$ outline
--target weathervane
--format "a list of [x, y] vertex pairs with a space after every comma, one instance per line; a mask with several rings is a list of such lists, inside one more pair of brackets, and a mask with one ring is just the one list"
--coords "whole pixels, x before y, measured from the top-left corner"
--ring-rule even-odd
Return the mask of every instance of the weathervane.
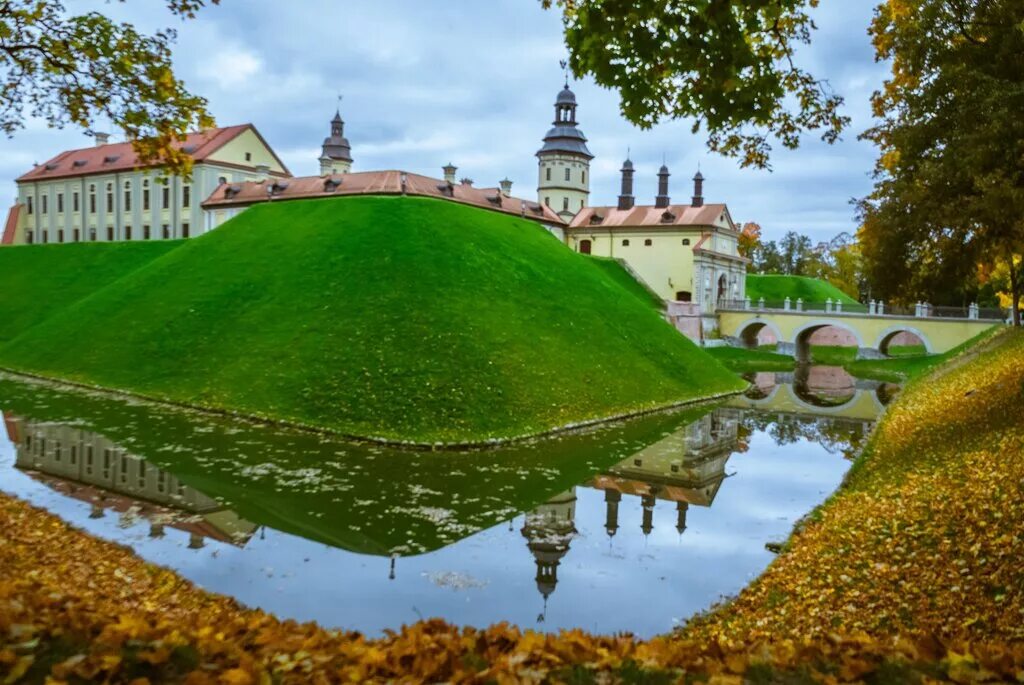
[[568, 77], [569, 79], [568, 70], [568, 61], [564, 59], [559, 62], [564, 74], [565, 83], [565, 87], [568, 88]]

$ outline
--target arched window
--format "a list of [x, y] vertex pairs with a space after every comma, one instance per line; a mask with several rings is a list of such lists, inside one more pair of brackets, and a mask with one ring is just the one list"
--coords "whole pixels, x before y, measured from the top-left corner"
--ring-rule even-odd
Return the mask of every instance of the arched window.
[[686, 238], [682, 239], [682, 245], [685, 246], [689, 246], [690, 244], [690, 240], [689, 238]]
[[550, 167], [546, 168], [546, 181], [550, 181], [552, 176]]
[[127, 212], [127, 211], [131, 211], [131, 186], [130, 181], [125, 181], [124, 188], [124, 197], [123, 210]]
[[113, 183], [106, 183], [106, 212], [111, 214], [114, 210], [114, 204]]
[[563, 211], [568, 210], [569, 204], [569, 198], [564, 196], [563, 201]]
[[96, 187], [94, 183], [89, 186], [89, 211], [92, 215], [96, 213]]
[[150, 210], [150, 189], [148, 180], [143, 180], [142, 201], [142, 208], [145, 212]]
[[591, 254], [592, 248], [592, 243], [590, 239], [585, 239], [580, 241], [579, 246], [579, 252], [583, 254]]
[[565, 181], [570, 181], [571, 179], [571, 169], [567, 167], [565, 170]]

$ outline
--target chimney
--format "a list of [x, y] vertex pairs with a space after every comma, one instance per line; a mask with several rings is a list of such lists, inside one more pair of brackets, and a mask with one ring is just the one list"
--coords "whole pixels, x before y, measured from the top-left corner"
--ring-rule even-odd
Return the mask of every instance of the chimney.
[[704, 203], [703, 202], [702, 189], [704, 177], [702, 175], [699, 170], [698, 171], [694, 178], [694, 195], [692, 199], [692, 207], [702, 207]]
[[460, 184], [465, 186], [469, 186], [471, 187], [473, 183], [473, 179], [466, 177], [462, 177], [464, 178], [460, 179]]
[[270, 169], [269, 165], [265, 164], [257, 164], [256, 169], [257, 177], [256, 182], [262, 182], [268, 179], [269, 175]]
[[633, 194], [633, 181], [634, 169], [631, 161], [628, 158], [624, 163], [622, 168], [621, 193], [618, 198], [618, 209], [623, 210], [632, 209], [635, 202]]
[[511, 191], [513, 182], [506, 177], [499, 182], [501, 193], [507, 197], [511, 195]]
[[450, 163], [443, 167], [444, 179], [447, 183], [452, 184], [456, 183], [456, 177], [457, 167]]
[[103, 132], [93, 132], [93, 136], [95, 141], [95, 146], [101, 146], [109, 144], [110, 134]]
[[658, 195], [656, 196], [655, 205], [656, 208], [667, 208], [670, 204], [670, 200], [668, 188], [670, 174], [666, 165], [662, 165], [658, 174]]

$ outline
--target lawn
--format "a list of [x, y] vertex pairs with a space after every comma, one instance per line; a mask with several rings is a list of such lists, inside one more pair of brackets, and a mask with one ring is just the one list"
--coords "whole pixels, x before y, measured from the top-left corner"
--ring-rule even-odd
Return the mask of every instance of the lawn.
[[741, 374], [753, 371], [789, 371], [795, 368], [796, 361], [792, 356], [777, 354], [771, 351], [761, 349], [755, 350], [733, 347], [715, 347], [705, 349], [709, 354], [735, 373]]
[[403, 197], [353, 197], [256, 205], [209, 234], [189, 241], [89, 297], [67, 307], [0, 348], [0, 365], [189, 404], [328, 428], [349, 435], [419, 443], [483, 441], [535, 433], [583, 421], [638, 411], [741, 389], [744, 384], [664, 321], [650, 299], [614, 262], [601, 262], [570, 251], [534, 222], [440, 200]]
[[762, 296], [767, 303], [781, 303], [789, 296], [794, 305], [799, 297], [806, 303], [823, 303], [830, 298], [834, 301], [838, 300], [846, 304], [857, 304], [857, 301], [826, 281], [807, 277], [772, 274], [747, 274], [746, 279], [746, 294], [755, 304]]
[[181, 245], [182, 241], [139, 241], [132, 242], [56, 244], [24, 246], [5, 246], [0, 250], [0, 342], [11, 339], [57, 312]]

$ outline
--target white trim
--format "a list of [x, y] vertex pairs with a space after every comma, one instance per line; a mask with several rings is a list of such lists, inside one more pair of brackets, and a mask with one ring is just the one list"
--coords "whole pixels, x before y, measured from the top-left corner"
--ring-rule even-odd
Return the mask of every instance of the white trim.
[[874, 348], [882, 352], [882, 344], [887, 337], [902, 332], [908, 332], [917, 336], [923, 343], [928, 354], [933, 354], [933, 347], [927, 336], [916, 327], [897, 324], [884, 329], [877, 339]]

